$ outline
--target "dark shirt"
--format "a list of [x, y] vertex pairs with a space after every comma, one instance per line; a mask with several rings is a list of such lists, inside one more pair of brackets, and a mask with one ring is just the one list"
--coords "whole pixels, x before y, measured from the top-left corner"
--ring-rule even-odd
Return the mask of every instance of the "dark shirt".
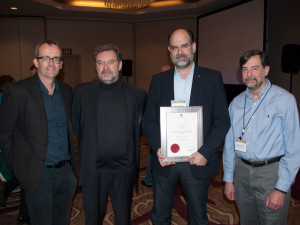
[[119, 80], [111, 84], [105, 84], [100, 81], [100, 89], [98, 94], [97, 107], [97, 134], [98, 138], [97, 161], [97, 170], [114, 169], [118, 169], [123, 168], [130, 167], [128, 156], [129, 158], [127, 139], [128, 128], [128, 124], [126, 112], [128, 111], [126, 109], [127, 105], [122, 82]]
[[55, 164], [60, 161], [65, 160], [70, 160], [70, 156], [68, 142], [68, 130], [66, 116], [64, 106], [61, 95], [59, 90], [59, 86], [57, 81], [55, 81], [55, 87], [53, 95], [49, 95], [47, 89], [39, 79], [42, 96], [43, 101], [45, 108], [47, 118], [48, 130], [48, 141], [46, 157], [45, 165], [51, 165]]

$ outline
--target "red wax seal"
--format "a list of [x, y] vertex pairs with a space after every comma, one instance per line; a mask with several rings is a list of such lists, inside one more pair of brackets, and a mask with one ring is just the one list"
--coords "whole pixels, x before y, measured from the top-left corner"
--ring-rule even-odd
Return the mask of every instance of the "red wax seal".
[[177, 153], [180, 149], [179, 145], [177, 144], [172, 144], [170, 148], [173, 153]]

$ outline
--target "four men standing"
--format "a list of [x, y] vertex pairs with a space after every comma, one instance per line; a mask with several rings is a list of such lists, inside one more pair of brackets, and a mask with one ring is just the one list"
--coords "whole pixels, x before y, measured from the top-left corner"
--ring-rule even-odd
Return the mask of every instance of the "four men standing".
[[[193, 33], [186, 29], [175, 29], [168, 38], [168, 48], [174, 68], [153, 76], [144, 116], [146, 92], [119, 79], [119, 72], [122, 67], [122, 58], [118, 47], [111, 44], [97, 46], [94, 54], [98, 80], [78, 86], [73, 97], [72, 112], [73, 127], [71, 120], [71, 107], [72, 89], [66, 84], [55, 79], [62, 67], [62, 50], [58, 43], [50, 40], [39, 43], [36, 48], [34, 63], [38, 71], [35, 75], [10, 86], [4, 94], [0, 111], [0, 147], [15, 175], [24, 189], [32, 225], [68, 225], [73, 195], [76, 187], [76, 177], [77, 172], [73, 133], [74, 129], [79, 141], [78, 146], [80, 174], [79, 183], [82, 187], [84, 205], [87, 225], [101, 224], [105, 216], [108, 194], [112, 201], [116, 224], [130, 224], [131, 207], [134, 185], [138, 185], [140, 127], [143, 116], [143, 131], [153, 151], [153, 175], [154, 197], [152, 220], [155, 225], [171, 224], [172, 203], [177, 183], [180, 179], [187, 202], [189, 214], [189, 224], [208, 224], [206, 206], [210, 177], [219, 171], [219, 148], [227, 133], [223, 156], [225, 188], [224, 192], [227, 198], [236, 201], [240, 212], [242, 225], [265, 224], [285, 224], [290, 196], [290, 187], [294, 180], [300, 164], [300, 137], [299, 116], [295, 99], [291, 94], [276, 85], [272, 85], [266, 77], [270, 70], [268, 56], [262, 52], [254, 50], [245, 53], [240, 59], [243, 80], [247, 87], [246, 91], [235, 98], [229, 108], [230, 120], [228, 114], [226, 97], [220, 72], [196, 66], [193, 61], [196, 48]], [[203, 106], [203, 145], [182, 163], [162, 162], [165, 157], [161, 151], [160, 126], [160, 107], [171, 106], [172, 99], [185, 102], [186, 106]]]

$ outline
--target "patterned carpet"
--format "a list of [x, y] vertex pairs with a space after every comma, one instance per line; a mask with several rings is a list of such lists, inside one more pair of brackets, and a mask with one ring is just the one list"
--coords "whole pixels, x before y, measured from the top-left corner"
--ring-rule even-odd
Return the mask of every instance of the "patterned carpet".
[[[220, 171], [217, 175], [212, 178], [209, 190], [209, 198], [207, 204], [207, 208], [209, 220], [209, 225], [214, 225], [218, 224], [223, 225], [239, 225], [239, 216], [234, 202], [230, 202], [226, 201], [223, 192], [222, 172]], [[139, 192], [134, 194], [132, 210], [132, 225], [152, 225], [150, 215], [153, 202], [153, 189], [139, 185]], [[187, 225], [187, 214], [186, 203], [179, 185], [178, 185], [174, 199], [172, 217], [172, 225]], [[15, 225], [17, 219], [19, 206], [18, 201], [14, 201], [8, 203], [6, 208], [0, 207], [0, 225]], [[84, 225], [84, 213], [80, 188], [79, 187], [74, 198], [70, 222], [70, 225]], [[288, 220], [288, 225], [300, 225], [300, 200], [292, 198], [289, 209]], [[140, 180], [144, 179], [149, 149], [148, 145], [141, 145], [141, 167]], [[107, 213], [103, 224], [108, 225], [114, 225], [114, 216], [110, 202], [108, 203], [107, 209]], [[9, 201], [18, 198], [18, 193], [10, 196]]]

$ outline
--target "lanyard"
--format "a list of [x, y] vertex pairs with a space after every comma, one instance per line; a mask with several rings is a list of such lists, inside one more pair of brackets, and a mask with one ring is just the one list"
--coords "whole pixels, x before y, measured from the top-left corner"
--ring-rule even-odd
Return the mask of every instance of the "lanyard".
[[239, 138], [241, 141], [244, 134], [245, 130], [247, 127], [249, 123], [253, 117], [257, 110], [260, 106], [266, 96], [271, 88], [272, 87], [272, 83], [270, 87], [270, 88], [269, 88], [259, 104], [249, 119], [246, 125], [245, 124], [245, 113], [246, 101], [247, 95], [245, 94], [244, 108], [243, 119], [243, 128], [241, 136]]

